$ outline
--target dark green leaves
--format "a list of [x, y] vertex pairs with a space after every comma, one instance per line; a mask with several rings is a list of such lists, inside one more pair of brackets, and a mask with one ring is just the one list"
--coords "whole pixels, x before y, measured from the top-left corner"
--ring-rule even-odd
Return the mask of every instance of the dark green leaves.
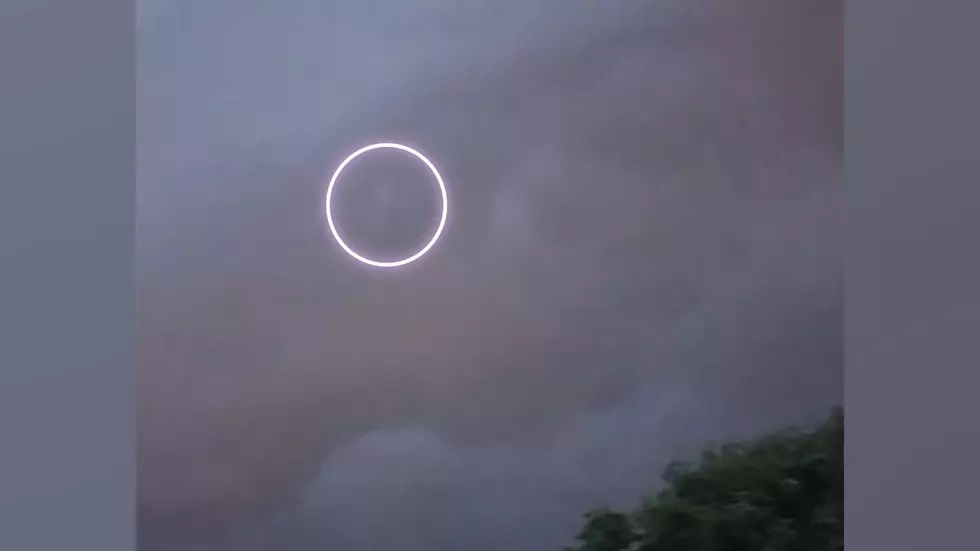
[[601, 510], [590, 513], [571, 551], [834, 551], [843, 549], [843, 411], [838, 409], [821, 426], [808, 430], [786, 430], [749, 442], [730, 443], [716, 450], [707, 450], [695, 462], [675, 462], [665, 469], [663, 476], [666, 487], [631, 513]]

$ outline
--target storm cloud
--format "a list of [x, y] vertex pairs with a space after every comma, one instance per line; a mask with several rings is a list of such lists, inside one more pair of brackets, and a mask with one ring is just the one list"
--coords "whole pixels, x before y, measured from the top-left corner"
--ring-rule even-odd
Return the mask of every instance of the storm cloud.
[[[842, 145], [842, 2], [822, 0], [622, 0], [617, 2], [482, 0], [467, 2], [374, 0], [354, 3], [149, 0], [140, 28], [138, 233], [140, 538], [143, 551], [310, 549], [346, 551], [466, 549], [475, 551], [555, 549], [573, 537], [580, 515], [592, 507], [630, 504], [655, 485], [660, 467], [710, 442], [813, 419], [842, 398], [841, 285]], [[322, 200], [328, 174], [351, 151], [376, 141], [399, 141], [418, 148], [437, 163], [450, 189], [451, 214], [444, 237], [423, 260], [397, 270], [374, 271], [344, 255], [326, 233]], [[371, 193], [350, 203], [351, 220], [368, 220], [414, 177], [392, 165]], [[411, 246], [432, 213], [397, 199], [394, 217], [386, 215], [393, 248]], [[385, 243], [386, 234], [365, 237], [367, 243]]]

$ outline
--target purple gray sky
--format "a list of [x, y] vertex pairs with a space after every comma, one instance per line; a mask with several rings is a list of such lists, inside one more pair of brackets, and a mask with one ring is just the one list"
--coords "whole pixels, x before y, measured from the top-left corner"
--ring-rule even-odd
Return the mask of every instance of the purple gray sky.
[[[843, 191], [842, 4], [841, 0], [361, 1], [146, 0], [139, 5], [138, 297], [140, 309], [139, 472], [141, 551], [438, 551], [545, 551], [569, 543], [585, 510], [630, 504], [654, 487], [662, 465], [712, 442], [814, 419], [842, 400], [841, 224]], [[379, 140], [416, 146], [437, 163], [450, 189], [451, 212], [444, 238], [419, 262], [391, 272], [368, 268], [345, 256], [326, 233], [322, 199], [329, 173], [350, 151]], [[384, 154], [362, 160], [342, 203], [346, 227], [360, 244], [394, 254], [426, 238], [436, 196], [417, 165]]]

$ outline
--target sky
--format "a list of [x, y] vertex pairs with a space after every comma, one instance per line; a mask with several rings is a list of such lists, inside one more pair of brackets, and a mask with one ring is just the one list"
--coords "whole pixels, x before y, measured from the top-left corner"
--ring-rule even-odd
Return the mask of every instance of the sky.
[[[147, 0], [139, 4], [137, 246], [139, 325], [139, 522], [141, 551], [385, 551], [542, 551], [570, 543], [583, 513], [597, 506], [629, 506], [655, 487], [662, 467], [709, 444], [819, 418], [842, 400], [843, 12], [840, 0], [395, 1], [325, 2], [310, 0]], [[362, 145], [383, 141], [406, 143], [432, 158], [447, 183], [450, 211], [444, 235], [423, 259], [398, 269], [379, 270], [346, 257], [327, 232], [322, 197], [336, 164]], [[383, 257], [395, 257], [425, 241], [439, 206], [432, 182], [418, 164], [392, 151], [361, 158], [338, 186], [338, 221], [353, 243]]]

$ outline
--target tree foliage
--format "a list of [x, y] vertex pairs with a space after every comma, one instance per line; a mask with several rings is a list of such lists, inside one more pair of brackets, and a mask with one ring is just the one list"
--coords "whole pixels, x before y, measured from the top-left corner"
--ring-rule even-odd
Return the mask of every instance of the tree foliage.
[[784, 430], [752, 441], [731, 443], [716, 449], [705, 450], [697, 461], [672, 463], [663, 473], [665, 487], [631, 512], [626, 513], [604, 509], [589, 513], [574, 545], [565, 551], [838, 551], [843, 549], [843, 446], [844, 442], [843, 411], [838, 409], [816, 428]]

